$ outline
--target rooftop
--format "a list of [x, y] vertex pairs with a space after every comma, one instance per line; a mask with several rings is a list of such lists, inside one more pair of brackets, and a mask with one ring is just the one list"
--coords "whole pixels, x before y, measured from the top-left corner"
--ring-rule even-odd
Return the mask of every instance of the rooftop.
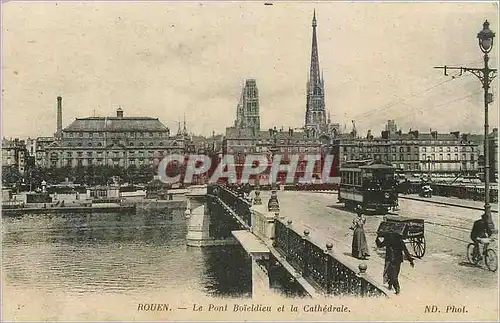
[[170, 130], [160, 122], [158, 118], [144, 117], [88, 117], [86, 118], [77, 118], [68, 126], [63, 131], [67, 132], [70, 131], [93, 131], [97, 132], [102, 131], [129, 132], [165, 132]]

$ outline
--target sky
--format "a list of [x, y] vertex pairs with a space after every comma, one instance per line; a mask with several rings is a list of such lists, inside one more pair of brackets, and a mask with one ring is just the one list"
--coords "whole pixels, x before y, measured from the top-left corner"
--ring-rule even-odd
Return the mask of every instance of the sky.
[[[185, 117], [189, 132], [205, 135], [225, 132], [225, 127], [233, 125], [242, 85], [246, 78], [256, 78], [260, 99], [261, 128], [303, 126], [306, 102], [306, 83], [310, 64], [313, 10], [316, 10], [319, 59], [325, 82], [325, 101], [332, 120], [351, 130], [351, 120], [355, 120], [359, 133], [380, 132], [389, 118], [394, 120], [404, 132], [411, 130], [449, 132], [454, 131], [482, 133], [484, 120], [483, 93], [479, 79], [470, 74], [445, 76], [435, 65], [482, 67], [483, 62], [476, 36], [486, 18], [491, 22], [490, 28], [498, 34], [498, 7], [495, 3], [274, 2], [272, 6], [259, 2], [180, 2], [56, 2], [34, 3], [9, 2], [2, 5], [2, 133], [4, 137], [32, 137], [53, 135], [56, 128], [56, 96], [63, 96], [63, 128], [79, 117], [114, 116], [118, 107], [123, 108], [125, 116], [149, 116], [158, 118], [174, 132]], [[490, 107], [490, 129], [498, 126], [498, 83], [496, 78], [492, 83], [495, 102]], [[498, 35], [491, 54], [490, 67], [498, 67]]]

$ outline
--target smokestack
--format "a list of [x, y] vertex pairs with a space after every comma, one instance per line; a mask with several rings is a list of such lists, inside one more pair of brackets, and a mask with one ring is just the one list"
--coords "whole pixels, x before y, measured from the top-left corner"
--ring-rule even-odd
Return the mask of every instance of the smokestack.
[[62, 133], [62, 97], [58, 96], [57, 99], [57, 134], [59, 137]]

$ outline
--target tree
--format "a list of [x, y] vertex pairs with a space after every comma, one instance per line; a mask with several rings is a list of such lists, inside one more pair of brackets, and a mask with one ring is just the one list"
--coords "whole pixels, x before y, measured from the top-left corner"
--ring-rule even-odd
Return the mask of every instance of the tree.
[[5, 186], [20, 182], [20, 181], [22, 177], [17, 167], [13, 166], [2, 166], [2, 182]]

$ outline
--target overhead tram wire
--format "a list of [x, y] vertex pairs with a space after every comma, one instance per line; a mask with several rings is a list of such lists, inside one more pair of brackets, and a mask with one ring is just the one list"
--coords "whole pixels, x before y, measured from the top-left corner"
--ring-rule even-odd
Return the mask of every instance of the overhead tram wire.
[[457, 78], [450, 78], [448, 79], [440, 82], [434, 85], [419, 92], [411, 94], [408, 97], [404, 98], [396, 97], [397, 101], [390, 103], [382, 108], [371, 110], [367, 112], [357, 115], [350, 119], [356, 120], [362, 118], [364, 118], [374, 113], [382, 112], [391, 108], [410, 98], [416, 97], [421, 95], [433, 89], [452, 81], [456, 79]]
[[[419, 108], [420, 112], [424, 111], [432, 108], [432, 109], [447, 105], [450, 105], [456, 102], [472, 97], [481, 93], [482, 93], [482, 91], [479, 91], [472, 93], [465, 96], [447, 101], [438, 105], [428, 105], [427, 107], [423, 107]], [[401, 120], [406, 120], [404, 119], [409, 116], [406, 115], [404, 116], [402, 116]], [[414, 106], [410, 104], [406, 104], [407, 106], [414, 107]], [[370, 126], [374, 124], [372, 124], [367, 125]]]

